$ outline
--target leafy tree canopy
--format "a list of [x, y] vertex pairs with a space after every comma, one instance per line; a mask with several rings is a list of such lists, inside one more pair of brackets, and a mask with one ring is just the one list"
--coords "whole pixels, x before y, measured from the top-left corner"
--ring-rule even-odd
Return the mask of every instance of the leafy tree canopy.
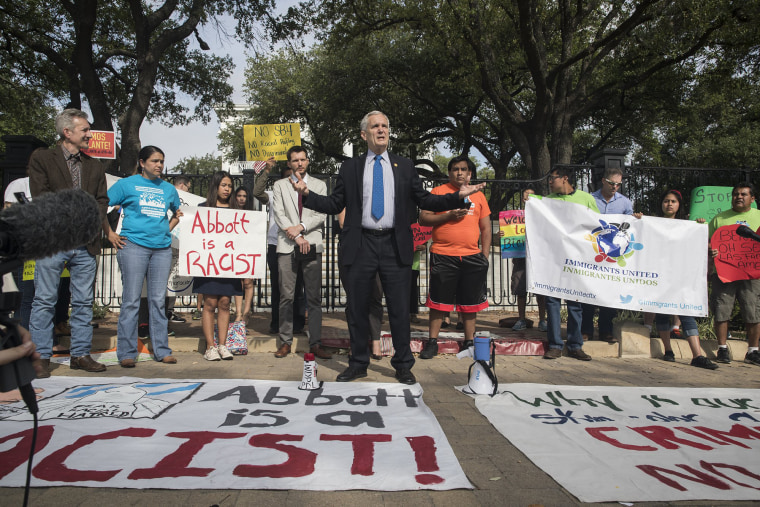
[[232, 70], [231, 58], [208, 54], [209, 45], [198, 36], [198, 26], [211, 25], [221, 29], [220, 16], [230, 13], [237, 22], [236, 36], [251, 44], [261, 39], [260, 28], [276, 33], [275, 23], [269, 12], [274, 8], [273, 0], [168, 0], [164, 2], [75, 0], [13, 2], [9, 0], [0, 0], [0, 33], [4, 43], [0, 47], [0, 60], [7, 66], [16, 84], [47, 91], [49, 98], [80, 108], [85, 101], [92, 112], [94, 129], [112, 130], [117, 123], [121, 136], [121, 167], [135, 167], [140, 146], [139, 128], [145, 118], [169, 125], [180, 124], [195, 120], [208, 121], [212, 107], [219, 103], [228, 103], [232, 89], [226, 82]]

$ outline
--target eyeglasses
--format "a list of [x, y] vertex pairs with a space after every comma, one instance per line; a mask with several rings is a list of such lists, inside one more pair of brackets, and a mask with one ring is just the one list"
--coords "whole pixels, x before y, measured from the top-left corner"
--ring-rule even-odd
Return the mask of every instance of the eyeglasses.
[[547, 182], [550, 183], [551, 183], [556, 179], [563, 177], [559, 175], [549, 175], [548, 179], [547, 177]]
[[613, 187], [621, 187], [623, 183], [619, 182], [614, 182], [610, 180], [605, 178], [604, 181], [608, 184]]

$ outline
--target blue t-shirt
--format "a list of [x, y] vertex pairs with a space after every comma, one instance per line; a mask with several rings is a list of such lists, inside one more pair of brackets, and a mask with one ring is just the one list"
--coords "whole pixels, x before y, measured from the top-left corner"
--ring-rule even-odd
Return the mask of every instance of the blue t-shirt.
[[179, 194], [172, 184], [158, 178], [151, 180], [139, 175], [135, 175], [118, 181], [108, 190], [109, 202], [111, 206], [122, 205], [123, 219], [121, 234], [131, 242], [147, 248], [164, 248], [170, 246], [171, 238], [167, 210], [176, 211], [180, 205]]

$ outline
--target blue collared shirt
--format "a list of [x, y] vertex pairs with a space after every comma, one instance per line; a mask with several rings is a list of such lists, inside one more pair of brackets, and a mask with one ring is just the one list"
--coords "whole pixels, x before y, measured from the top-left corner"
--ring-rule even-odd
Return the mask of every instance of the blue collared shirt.
[[384, 215], [377, 221], [372, 215], [372, 193], [374, 174], [375, 154], [369, 149], [365, 162], [363, 180], [363, 188], [362, 227], [368, 229], [389, 229], [394, 227], [395, 221], [395, 194], [394, 176], [387, 150], [382, 155], [381, 163], [383, 170], [384, 210]]
[[609, 202], [602, 195], [601, 188], [591, 193], [597, 203], [597, 206], [601, 214], [623, 214], [632, 215], [633, 213], [632, 203], [629, 199], [617, 191]]

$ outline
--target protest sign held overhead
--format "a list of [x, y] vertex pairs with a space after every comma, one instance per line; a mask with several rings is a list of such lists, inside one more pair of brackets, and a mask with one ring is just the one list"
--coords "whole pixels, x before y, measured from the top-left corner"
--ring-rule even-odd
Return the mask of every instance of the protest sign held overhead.
[[[704, 218], [708, 223], [715, 215], [732, 208], [732, 187], [725, 186], [702, 186], [694, 189], [691, 193], [689, 219], [694, 220], [700, 218]], [[751, 207], [756, 209], [757, 205], [754, 201]]]
[[116, 152], [115, 133], [111, 131], [99, 131], [91, 130], [90, 132], [92, 135], [87, 149], [82, 151], [91, 157], [95, 158], [112, 159], [116, 159]]
[[244, 140], [246, 156], [246, 160], [251, 161], [264, 161], [273, 156], [276, 160], [287, 160], [287, 152], [292, 146], [301, 145], [300, 127], [300, 123], [285, 123], [282, 124], [244, 125]]

